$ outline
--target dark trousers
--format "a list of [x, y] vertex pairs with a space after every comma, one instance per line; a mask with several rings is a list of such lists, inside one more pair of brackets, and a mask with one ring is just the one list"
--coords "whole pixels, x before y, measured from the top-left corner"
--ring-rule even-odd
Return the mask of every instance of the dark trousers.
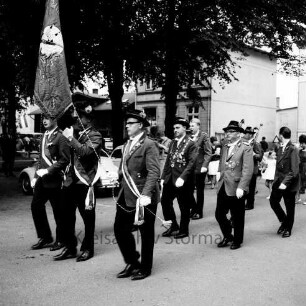
[[95, 220], [95, 208], [88, 210], [85, 209], [85, 201], [88, 190], [87, 186], [83, 184], [72, 184], [67, 187], [63, 187], [62, 193], [61, 204], [61, 212], [62, 210], [60, 226], [63, 230], [63, 242], [67, 248], [75, 248], [77, 245], [77, 239], [75, 235], [76, 209], [77, 207], [83, 220], [85, 228], [85, 232], [80, 251], [88, 250], [94, 252], [94, 242]]
[[207, 174], [206, 172], [204, 173], [196, 173], [195, 176], [196, 197], [196, 201], [193, 193], [194, 189], [193, 187], [192, 189], [192, 200], [191, 207], [192, 213], [197, 213], [201, 216], [203, 216], [204, 198], [205, 179]]
[[256, 188], [257, 178], [257, 174], [253, 174], [253, 175], [250, 182], [249, 187], [249, 192], [246, 196], [246, 206], [252, 208], [254, 207], [255, 197]]
[[192, 198], [190, 190], [191, 190], [192, 186], [187, 184], [179, 188], [175, 187], [171, 182], [163, 185], [163, 190], [162, 195], [161, 202], [163, 213], [165, 220], [172, 220], [172, 225], [177, 225], [176, 217], [175, 212], [173, 206], [173, 201], [176, 197], [178, 202], [181, 213], [180, 229], [180, 233], [184, 233], [189, 234], [190, 210], [190, 206], [192, 202]]
[[[235, 196], [228, 196], [225, 191], [225, 186], [223, 184], [217, 196], [217, 204], [215, 214], [216, 219], [219, 224], [221, 230], [224, 237], [228, 238], [232, 237], [232, 227], [234, 230], [234, 238], [233, 242], [240, 245], [243, 241], [244, 234], [245, 212], [245, 198], [243, 197], [239, 199]], [[227, 217], [227, 215], [230, 210], [232, 223]]]
[[51, 238], [52, 236], [47, 216], [45, 205], [49, 199], [53, 210], [54, 217], [56, 224], [56, 241], [62, 241], [62, 236], [61, 238], [62, 233], [59, 226], [60, 218], [60, 203], [61, 189], [60, 187], [56, 188], [45, 188], [42, 183], [42, 179], [38, 178], [35, 185], [33, 199], [32, 198], [31, 209], [34, 223], [37, 233], [38, 238]]
[[[270, 197], [270, 203], [271, 207], [275, 213], [279, 221], [282, 223], [283, 227], [291, 231], [293, 226], [295, 213], [295, 198], [296, 192], [289, 192], [285, 190], [276, 189], [272, 188], [272, 191]], [[282, 198], [284, 199], [284, 203], [286, 208], [286, 213], [285, 213], [280, 204], [280, 202]]]
[[[137, 264], [139, 256], [139, 254], [136, 249], [136, 245], [134, 237], [132, 231], [135, 215], [135, 208], [126, 206], [125, 203], [123, 193], [120, 198], [119, 203], [123, 208], [117, 205], [117, 208], [114, 226], [114, 231], [116, 240], [123, 257], [126, 264]], [[141, 235], [141, 269], [146, 272], [151, 272], [153, 261], [154, 237], [155, 233], [154, 230], [155, 216], [157, 208], [157, 205], [150, 204], [144, 208], [144, 223], [138, 227]]]

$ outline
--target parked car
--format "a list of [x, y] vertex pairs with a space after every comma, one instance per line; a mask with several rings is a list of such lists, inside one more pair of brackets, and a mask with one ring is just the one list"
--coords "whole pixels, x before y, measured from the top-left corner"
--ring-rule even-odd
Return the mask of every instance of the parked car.
[[[97, 183], [97, 188], [101, 189], [110, 188], [117, 188], [119, 184], [115, 181], [118, 179], [118, 169], [121, 158], [115, 157], [112, 157], [113, 153], [117, 156], [121, 153], [117, 152], [120, 151], [117, 147], [112, 153], [110, 157], [105, 150], [101, 150], [100, 155], [100, 159], [102, 166], [101, 173], [100, 182]], [[21, 185], [22, 190], [24, 194], [29, 195], [33, 194], [33, 190], [31, 186], [31, 182], [35, 175], [36, 170], [37, 166], [37, 162], [34, 162], [34, 164], [22, 170], [19, 176], [19, 181]]]

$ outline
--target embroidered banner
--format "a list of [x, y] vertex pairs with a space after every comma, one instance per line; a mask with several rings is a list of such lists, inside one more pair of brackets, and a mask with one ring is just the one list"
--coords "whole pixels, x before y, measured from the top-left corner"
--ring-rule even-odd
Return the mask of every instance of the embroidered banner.
[[43, 113], [52, 117], [59, 118], [72, 103], [71, 95], [64, 52], [64, 47], [59, 16], [59, 7], [58, 0], [46, 0], [46, 8], [40, 45], [34, 92], [34, 101], [41, 109]]

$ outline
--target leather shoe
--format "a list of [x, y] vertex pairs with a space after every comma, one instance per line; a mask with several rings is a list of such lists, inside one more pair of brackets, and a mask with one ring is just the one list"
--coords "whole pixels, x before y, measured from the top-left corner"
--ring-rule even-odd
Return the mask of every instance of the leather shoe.
[[228, 246], [229, 243], [233, 241], [233, 237], [224, 237], [222, 241], [216, 245], [218, 246], [216, 247], [220, 247], [219, 248]]
[[134, 273], [139, 270], [139, 268], [140, 264], [138, 263], [136, 264], [127, 264], [124, 270], [120, 272], [117, 274], [117, 278], [126, 278], [130, 276]]
[[78, 256], [76, 260], [78, 262], [80, 262], [88, 260], [93, 257], [93, 251], [88, 250], [84, 250], [81, 255]]
[[174, 226], [172, 225], [171, 227], [164, 232], [162, 233], [162, 237], [169, 237], [173, 235], [173, 233], [178, 231], [179, 230], [178, 226]]
[[254, 206], [245, 206], [245, 210], [250, 210], [254, 209]]
[[277, 233], [278, 234], [283, 234], [285, 230], [284, 226], [282, 225], [281, 225], [278, 230]]
[[241, 247], [241, 245], [236, 243], [232, 243], [230, 247], [231, 250], [233, 250], [237, 249]]
[[64, 244], [58, 241], [57, 241], [51, 246], [50, 251], [55, 251], [60, 249], [64, 247]]
[[189, 234], [187, 233], [179, 233], [181, 232], [178, 233], [175, 235], [174, 236], [175, 239], [179, 239], [184, 238], [189, 236]]
[[193, 220], [198, 220], [203, 218], [203, 216], [197, 213], [193, 214], [194, 215], [190, 218]]
[[50, 236], [50, 238], [43, 238], [39, 239], [39, 240], [36, 244], [32, 245], [31, 249], [34, 250], [41, 249], [45, 247], [54, 241], [53, 240]]
[[53, 257], [54, 260], [57, 261], [68, 259], [68, 258], [72, 258], [76, 257], [77, 250], [75, 249], [77, 248], [70, 249], [66, 247], [64, 247], [61, 253], [58, 254]]
[[140, 270], [135, 271], [132, 276], [131, 279], [132, 280], [141, 280], [147, 277], [152, 273], [150, 272], [146, 272], [139, 269]]
[[291, 236], [291, 231], [286, 229], [285, 229], [282, 234], [282, 238], [286, 238]]

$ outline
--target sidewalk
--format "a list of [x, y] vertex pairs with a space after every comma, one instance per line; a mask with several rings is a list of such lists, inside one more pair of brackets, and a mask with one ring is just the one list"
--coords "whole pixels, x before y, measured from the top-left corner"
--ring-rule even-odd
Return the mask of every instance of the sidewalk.
[[[204, 219], [190, 222], [190, 237], [178, 241], [160, 236], [163, 231], [160, 222], [156, 219], [156, 240], [152, 275], [143, 281], [134, 282], [129, 279], [118, 279], [114, 276], [123, 268], [124, 264], [113, 234], [113, 226], [115, 211], [115, 204], [112, 198], [98, 198], [96, 213], [96, 234], [95, 257], [86, 262], [78, 263], [73, 259], [55, 263], [52, 259], [54, 254], [47, 249], [32, 251], [29, 247], [37, 240], [30, 210], [31, 197], [24, 196], [15, 184], [16, 178], [5, 179], [0, 173], [0, 242], [1, 254], [0, 305], [159, 305], [264, 305], [305, 305], [306, 295], [305, 289], [306, 277], [306, 205], [296, 205], [296, 219], [291, 238], [284, 239], [276, 234], [279, 224], [266, 199], [268, 191], [260, 178], [258, 185], [259, 192], [256, 198], [255, 209], [246, 212], [245, 240], [242, 248], [235, 250], [216, 248], [220, 238], [220, 230], [214, 216], [216, 201], [215, 191], [208, 186], [205, 191], [205, 214]], [[83, 223], [77, 213], [76, 235], [81, 239], [83, 235]], [[54, 223], [49, 204], [47, 213], [54, 233]], [[157, 214], [162, 216], [160, 205]]]

